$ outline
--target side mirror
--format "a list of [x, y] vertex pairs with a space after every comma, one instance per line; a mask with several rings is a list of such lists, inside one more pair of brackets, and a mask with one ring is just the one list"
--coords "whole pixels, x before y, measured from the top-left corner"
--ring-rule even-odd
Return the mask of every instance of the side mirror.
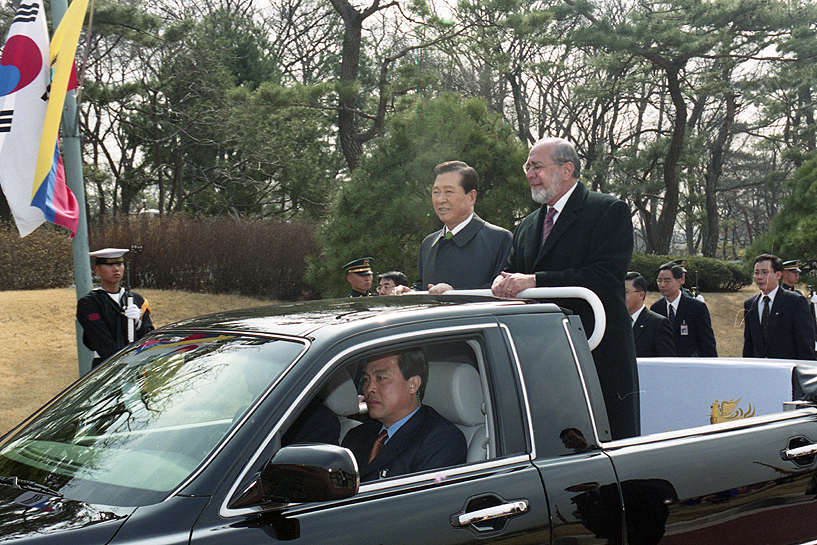
[[236, 509], [269, 504], [280, 504], [326, 501], [351, 497], [359, 491], [359, 477], [357, 465], [353, 454], [347, 449], [337, 446], [325, 444], [301, 444], [281, 448], [254, 478], [251, 483], [235, 496], [227, 506], [231, 509]]

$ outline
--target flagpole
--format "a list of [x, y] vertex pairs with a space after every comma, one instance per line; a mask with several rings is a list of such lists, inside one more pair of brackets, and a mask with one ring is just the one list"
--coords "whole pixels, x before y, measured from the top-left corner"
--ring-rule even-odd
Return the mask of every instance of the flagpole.
[[[85, 191], [82, 167], [78, 109], [75, 90], [71, 90], [67, 93], [63, 110], [62, 123], [62, 151], [65, 170], [66, 184], [74, 194], [79, 206], [79, 223], [72, 244], [75, 283], [77, 300], [87, 294], [92, 289], [92, 282], [89, 251]], [[79, 376], [82, 376], [90, 371], [93, 354], [82, 342], [83, 329], [75, 318], [76, 339]], [[67, 0], [51, 0], [52, 28], [56, 29], [67, 10]]]

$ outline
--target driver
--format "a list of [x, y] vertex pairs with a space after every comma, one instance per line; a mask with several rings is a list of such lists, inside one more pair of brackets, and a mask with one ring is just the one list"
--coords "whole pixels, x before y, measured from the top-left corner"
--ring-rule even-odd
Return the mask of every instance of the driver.
[[428, 363], [422, 349], [412, 349], [404, 351], [379, 355], [367, 361], [362, 377], [362, 391], [372, 420], [348, 431], [341, 446], [351, 449], [360, 467], [360, 481], [364, 482], [466, 463], [467, 443], [462, 432], [432, 408], [421, 404], [428, 376]]

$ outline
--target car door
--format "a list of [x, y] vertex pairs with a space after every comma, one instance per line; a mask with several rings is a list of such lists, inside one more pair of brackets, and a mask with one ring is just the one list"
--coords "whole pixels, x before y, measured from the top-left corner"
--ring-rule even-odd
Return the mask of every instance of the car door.
[[[611, 460], [602, 449], [602, 438], [610, 438], [600, 388], [595, 372], [592, 356], [577, 317], [566, 317], [560, 312], [550, 312], [544, 306], [532, 308], [523, 313], [500, 316], [501, 322], [507, 326], [508, 341], [518, 361], [527, 391], [533, 416], [536, 459], [535, 463], [545, 487], [550, 510], [553, 544], [619, 544], [623, 542], [623, 508], [617, 479]], [[598, 402], [601, 410], [590, 410]]]
[[[749, 543], [757, 545], [777, 545], [813, 542], [817, 539], [817, 476], [814, 452], [798, 456], [796, 449], [811, 446], [817, 435], [814, 408], [690, 429], [686, 431], [656, 434], [608, 450], [623, 485], [630, 483], [630, 490], [622, 489], [630, 543], [723, 545]], [[646, 517], [644, 491], [638, 487], [648, 480], [670, 484], [674, 495], [667, 496], [663, 506], [653, 505], [652, 522]], [[661, 530], [660, 534], [645, 532], [650, 524]]]
[[[376, 338], [347, 340], [339, 346], [335, 354], [325, 358], [332, 361], [325, 368], [328, 373], [360, 356], [364, 348], [367, 353], [421, 345], [429, 352], [435, 347], [466, 346], [473, 349], [483, 391], [489, 447], [486, 459], [472, 460], [462, 465], [364, 483], [353, 497], [336, 501], [293, 504], [250, 512], [225, 508], [236, 487], [228, 482], [214, 497], [192, 533], [191, 545], [234, 543], [274, 543], [285, 540], [299, 543], [365, 544], [396, 543], [451, 544], [516, 542], [547, 543], [550, 539], [549, 513], [541, 480], [531, 460], [532, 442], [524, 399], [519, 393], [517, 372], [498, 324], [490, 318], [481, 318], [453, 325], [419, 328], [415, 325], [379, 333]], [[438, 350], [440, 357], [449, 359], [444, 350]]]

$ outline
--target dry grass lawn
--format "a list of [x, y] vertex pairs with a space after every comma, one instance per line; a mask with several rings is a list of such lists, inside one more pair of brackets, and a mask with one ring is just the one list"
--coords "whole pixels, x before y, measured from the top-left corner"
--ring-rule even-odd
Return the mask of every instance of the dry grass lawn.
[[[0, 348], [0, 434], [7, 431], [78, 378], [75, 323], [75, 292], [73, 288], [36, 291], [0, 291]], [[139, 290], [149, 300], [153, 313], [153, 320], [156, 327], [189, 317], [231, 309], [262, 305], [268, 302], [244, 297], [213, 295], [151, 290]], [[753, 288], [745, 288], [742, 292], [727, 294], [704, 294], [711, 313], [720, 356], [740, 357], [742, 348], [742, 323], [736, 319], [744, 299], [753, 293]], [[658, 298], [657, 294], [648, 294], [648, 305]]]
[[[7, 431], [78, 378], [78, 366], [75, 323], [76, 291], [72, 288], [35, 291], [0, 291], [0, 348], [0, 435]], [[189, 317], [232, 309], [263, 305], [269, 302], [245, 297], [222, 295], [195, 294], [175, 291], [138, 290], [148, 300], [152, 310], [153, 323], [157, 327]]]

